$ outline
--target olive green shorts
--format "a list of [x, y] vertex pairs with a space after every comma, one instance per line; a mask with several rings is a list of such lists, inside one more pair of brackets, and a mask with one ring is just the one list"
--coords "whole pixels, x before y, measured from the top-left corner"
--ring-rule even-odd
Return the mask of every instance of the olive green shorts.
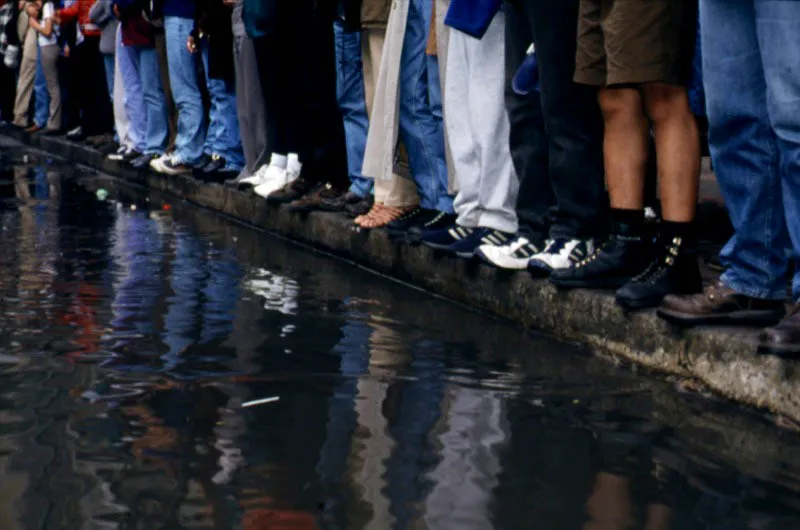
[[596, 86], [606, 86], [660, 82], [678, 85], [686, 82], [690, 73], [697, 32], [697, 0], [580, 0], [575, 82]]

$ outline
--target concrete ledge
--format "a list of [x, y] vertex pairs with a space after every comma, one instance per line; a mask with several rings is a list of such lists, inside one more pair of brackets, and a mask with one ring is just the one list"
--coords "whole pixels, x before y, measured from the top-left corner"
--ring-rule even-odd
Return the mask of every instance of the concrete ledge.
[[[582, 341], [591, 345], [598, 354], [618, 357], [655, 370], [697, 379], [714, 391], [733, 400], [766, 409], [800, 422], [800, 372], [792, 362], [755, 355], [756, 330], [677, 330], [659, 319], [653, 311], [629, 315], [624, 314], [615, 304], [611, 293], [591, 291], [560, 292], [546, 281], [533, 279], [527, 272], [511, 273], [438, 253], [426, 247], [413, 247], [393, 242], [381, 231], [355, 231], [350, 220], [339, 214], [316, 212], [305, 216], [288, 212], [286, 208], [272, 206], [256, 196], [220, 186], [201, 183], [190, 178], [165, 177], [149, 172], [140, 172], [106, 159], [96, 150], [58, 138], [31, 136], [16, 132], [5, 134], [26, 144], [130, 182], [173, 195], [223, 214], [258, 229], [276, 233], [354, 261], [381, 273], [415, 284], [435, 293], [539, 330], [561, 339]], [[705, 210], [710, 222], [720, 227], [719, 212]]]

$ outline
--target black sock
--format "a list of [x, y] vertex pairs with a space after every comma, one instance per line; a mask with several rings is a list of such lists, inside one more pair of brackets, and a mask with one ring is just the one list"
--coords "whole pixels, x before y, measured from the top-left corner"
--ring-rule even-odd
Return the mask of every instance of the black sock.
[[661, 221], [661, 235], [666, 245], [670, 245], [676, 239], [680, 240], [681, 251], [692, 251], [694, 248], [694, 240], [695, 236], [694, 227], [694, 222], [683, 222]]
[[623, 235], [635, 237], [642, 237], [645, 232], [645, 216], [644, 209], [623, 209], [611, 208], [611, 219], [614, 226], [614, 230], [619, 233], [616, 235]]

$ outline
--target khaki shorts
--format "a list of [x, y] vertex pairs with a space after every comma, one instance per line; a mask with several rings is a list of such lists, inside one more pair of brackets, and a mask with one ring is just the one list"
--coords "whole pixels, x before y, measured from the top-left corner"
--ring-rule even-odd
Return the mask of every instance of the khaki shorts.
[[677, 85], [686, 83], [691, 70], [697, 32], [697, 0], [580, 0], [580, 6], [575, 81], [579, 83], [596, 86], [606, 86], [660, 82]]

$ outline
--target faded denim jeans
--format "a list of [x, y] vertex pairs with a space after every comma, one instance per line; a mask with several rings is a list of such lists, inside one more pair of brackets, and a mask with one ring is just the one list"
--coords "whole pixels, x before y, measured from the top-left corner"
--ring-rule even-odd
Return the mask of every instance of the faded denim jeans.
[[[722, 279], [726, 285], [745, 295], [763, 299], [785, 299], [790, 261], [799, 257], [800, 245], [800, 2], [792, 0], [701, 0], [701, 25], [704, 73], [710, 131], [710, 147], [715, 169], [726, 200], [735, 234], [722, 251], [721, 258], [727, 270]], [[792, 287], [794, 300], [800, 299], [800, 273], [796, 273]]]
[[425, 54], [431, 20], [432, 0], [410, 0], [408, 17], [401, 58], [400, 80], [399, 125], [400, 136], [407, 149], [412, 175], [417, 186], [422, 207], [453, 213], [453, 197], [448, 195], [448, 175], [445, 158], [444, 128], [442, 110], [442, 99], [437, 58]]
[[350, 191], [364, 197], [371, 193], [374, 181], [363, 177], [361, 173], [365, 153], [369, 122], [365, 93], [361, 45], [361, 34], [357, 32], [345, 32], [343, 21], [337, 20], [334, 25], [336, 48], [337, 78], [337, 98], [344, 122], [348, 163], [348, 173], [351, 183]]

